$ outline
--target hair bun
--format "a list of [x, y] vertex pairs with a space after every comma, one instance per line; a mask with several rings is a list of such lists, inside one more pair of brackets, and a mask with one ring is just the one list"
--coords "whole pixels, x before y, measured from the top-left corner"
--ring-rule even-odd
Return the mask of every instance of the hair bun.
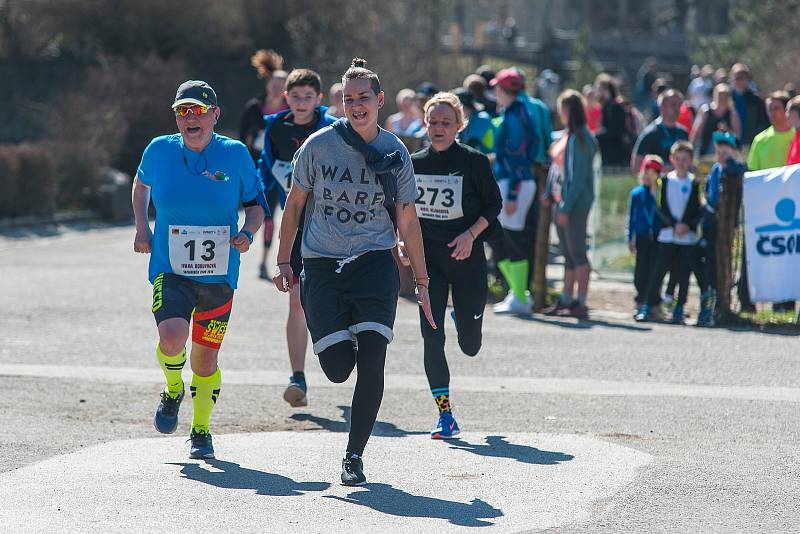
[[365, 59], [360, 58], [356, 57], [357, 58], [353, 58], [351, 63], [351, 67], [356, 68], [366, 68], [367, 62]]

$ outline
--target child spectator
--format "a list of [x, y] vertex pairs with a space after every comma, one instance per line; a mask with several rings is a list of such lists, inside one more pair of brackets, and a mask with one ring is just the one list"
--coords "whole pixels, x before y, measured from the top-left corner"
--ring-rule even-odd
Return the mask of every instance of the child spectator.
[[715, 150], [715, 161], [707, 178], [704, 191], [705, 195], [705, 202], [703, 214], [703, 238], [706, 256], [705, 267], [705, 273], [708, 287], [704, 295], [701, 295], [701, 309], [696, 326], [714, 326], [716, 319], [716, 297], [718, 289], [716, 260], [719, 200], [723, 184], [742, 179], [743, 174], [747, 170], [739, 152], [737, 138], [730, 132], [715, 131], [712, 136], [712, 140]]
[[656, 244], [654, 238], [654, 225], [656, 185], [664, 162], [658, 155], [645, 155], [639, 174], [640, 185], [634, 188], [630, 194], [627, 233], [628, 248], [635, 257], [634, 284], [636, 290], [636, 309], [637, 315], [641, 311], [641, 307], [646, 303], [647, 287], [650, 275], [654, 269], [656, 254]]
[[655, 270], [648, 282], [647, 301], [635, 317], [636, 321], [646, 321], [652, 318], [649, 311], [658, 305], [663, 278], [675, 262], [676, 276], [679, 288], [677, 301], [672, 316], [672, 323], [683, 323], [683, 309], [687, 299], [690, 270], [694, 245], [698, 242], [696, 228], [702, 219], [701, 190], [700, 184], [689, 170], [693, 163], [693, 146], [687, 141], [677, 141], [670, 150], [670, 161], [674, 168], [665, 179], [658, 179], [656, 203], [656, 215], [661, 226], [657, 239], [659, 243]]

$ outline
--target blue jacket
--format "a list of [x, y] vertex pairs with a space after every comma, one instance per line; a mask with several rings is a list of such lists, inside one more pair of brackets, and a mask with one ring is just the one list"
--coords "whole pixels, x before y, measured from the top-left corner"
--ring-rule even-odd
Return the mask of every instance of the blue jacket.
[[[278, 187], [280, 205], [284, 208], [286, 200], [286, 194], [271, 171], [275, 161], [272, 151], [269, 133], [274, 124], [291, 113], [291, 110], [285, 110], [274, 114], [265, 116], [264, 141], [264, 145], [257, 165], [259, 174], [264, 185], [265, 196], [269, 194], [270, 190], [274, 187]], [[321, 115], [316, 128], [317, 131], [334, 123], [337, 118], [327, 115], [328, 107], [320, 105], [317, 109]]]
[[466, 126], [458, 135], [459, 141], [463, 143], [479, 150], [485, 154], [493, 152], [495, 147], [495, 134], [491, 116], [484, 111], [473, 112], [472, 116], [468, 121]]
[[496, 180], [510, 179], [508, 200], [515, 200], [520, 182], [534, 180], [532, 165], [536, 160], [539, 144], [539, 136], [534, 123], [524, 103], [516, 100], [503, 112], [502, 121], [497, 132], [495, 149], [496, 157], [494, 168]]
[[629, 242], [633, 240], [635, 236], [645, 236], [654, 237], [656, 228], [656, 221], [655, 217], [656, 201], [654, 197], [646, 186], [642, 184], [633, 189], [630, 194], [627, 227], [626, 231], [627, 241]]
[[552, 139], [552, 124], [549, 107], [541, 100], [530, 96], [523, 89], [518, 96], [518, 100], [523, 102], [530, 116], [534, 118], [535, 125], [539, 138], [539, 144], [537, 148], [536, 162], [544, 164], [548, 157], [547, 151]]
[[747, 169], [746, 164], [729, 158], [724, 168], [719, 162], [714, 163], [708, 176], [705, 185], [706, 201], [703, 222], [703, 226], [706, 230], [715, 226], [716, 218], [722, 186], [726, 178], [733, 179], [744, 174]]

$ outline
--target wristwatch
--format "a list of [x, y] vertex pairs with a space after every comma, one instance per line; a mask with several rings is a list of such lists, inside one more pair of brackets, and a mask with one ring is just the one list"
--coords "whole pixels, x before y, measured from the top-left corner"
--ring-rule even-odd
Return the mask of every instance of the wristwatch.
[[241, 229], [243, 230], [240, 230], [240, 233], [244, 234], [248, 239], [251, 245], [253, 243], [254, 239], [254, 238], [253, 234], [249, 231], [245, 229]]

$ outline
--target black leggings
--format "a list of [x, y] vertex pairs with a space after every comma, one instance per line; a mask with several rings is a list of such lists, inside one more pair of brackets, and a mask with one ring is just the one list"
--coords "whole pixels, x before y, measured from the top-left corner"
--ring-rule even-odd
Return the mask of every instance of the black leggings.
[[420, 308], [421, 329], [424, 342], [424, 366], [431, 389], [449, 387], [450, 375], [445, 353], [445, 333], [444, 328], [446, 307], [451, 287], [456, 321], [459, 346], [464, 353], [470, 356], [476, 355], [481, 348], [482, 336], [482, 319], [488, 293], [486, 259], [482, 242], [475, 242], [470, 257], [464, 260], [456, 260], [450, 256], [454, 250], [443, 243], [431, 243], [425, 242], [426, 263], [430, 282], [429, 293], [433, 318], [438, 327], [435, 331], [430, 325]]
[[364, 331], [356, 335], [358, 346], [357, 350], [351, 341], [338, 342], [319, 353], [320, 364], [328, 379], [336, 383], [342, 383], [348, 379], [353, 369], [357, 365], [357, 380], [353, 396], [349, 437], [347, 452], [362, 455], [372, 431], [381, 404], [384, 387], [384, 372], [386, 353], [388, 342], [384, 336], [374, 331]]

